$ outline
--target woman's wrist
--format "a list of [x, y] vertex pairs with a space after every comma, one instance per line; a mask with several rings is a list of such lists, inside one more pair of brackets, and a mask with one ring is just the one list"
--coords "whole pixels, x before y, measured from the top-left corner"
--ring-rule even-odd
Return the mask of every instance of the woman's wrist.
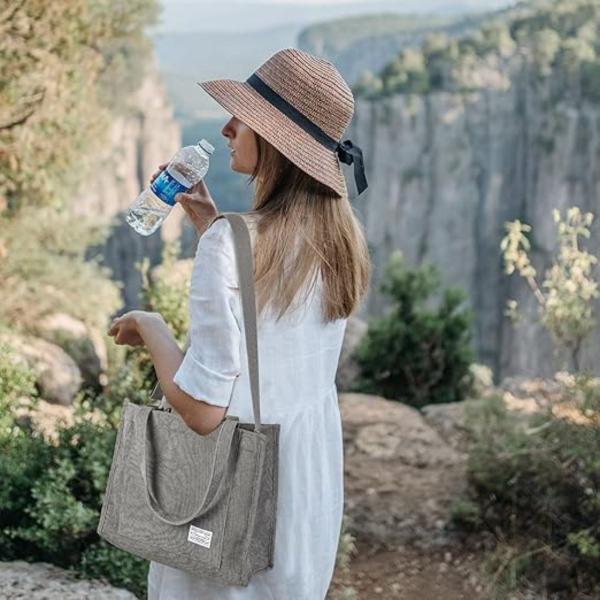
[[155, 312], [139, 311], [135, 316], [135, 320], [141, 336], [149, 328], [164, 328], [169, 329], [164, 319], [160, 313]]

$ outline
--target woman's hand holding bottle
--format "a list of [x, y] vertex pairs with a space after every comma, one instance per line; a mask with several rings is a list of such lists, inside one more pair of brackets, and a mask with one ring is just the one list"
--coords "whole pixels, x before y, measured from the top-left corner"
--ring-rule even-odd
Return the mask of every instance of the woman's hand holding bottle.
[[[178, 193], [175, 199], [179, 203], [198, 232], [201, 236], [219, 212], [203, 179], [196, 184], [186, 193]], [[167, 166], [168, 162], [158, 166], [158, 170], [151, 176], [151, 182], [153, 182]]]

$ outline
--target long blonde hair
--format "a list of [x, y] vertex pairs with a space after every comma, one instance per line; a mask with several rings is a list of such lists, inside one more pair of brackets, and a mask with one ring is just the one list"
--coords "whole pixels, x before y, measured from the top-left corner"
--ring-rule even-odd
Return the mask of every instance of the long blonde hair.
[[311, 290], [320, 272], [323, 285], [323, 319], [327, 322], [350, 316], [357, 308], [367, 291], [371, 274], [371, 266], [368, 249], [362, 226], [355, 215], [347, 196], [339, 197], [335, 192], [300, 169], [273, 146], [254, 132], [257, 140], [258, 152], [257, 165], [249, 181], [255, 183], [252, 210], [245, 214], [257, 216], [257, 235], [254, 252], [256, 300], [259, 314], [269, 306], [275, 310], [279, 320], [290, 307], [301, 289]]

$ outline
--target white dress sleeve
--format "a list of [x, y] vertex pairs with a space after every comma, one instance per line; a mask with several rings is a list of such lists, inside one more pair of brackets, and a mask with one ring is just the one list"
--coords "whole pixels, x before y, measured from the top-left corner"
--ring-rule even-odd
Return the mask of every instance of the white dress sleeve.
[[234, 251], [233, 234], [230, 223], [225, 219], [219, 219], [206, 230], [199, 240], [192, 270], [189, 307], [190, 317], [190, 344], [182, 362], [174, 377], [174, 383], [182, 390], [194, 398], [210, 404], [225, 407], [229, 405], [235, 381], [240, 374], [240, 342], [241, 338], [239, 282]]

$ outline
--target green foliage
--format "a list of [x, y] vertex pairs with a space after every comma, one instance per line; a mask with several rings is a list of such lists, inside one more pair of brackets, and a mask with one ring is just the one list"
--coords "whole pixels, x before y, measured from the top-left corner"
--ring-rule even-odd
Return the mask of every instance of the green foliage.
[[78, 571], [80, 575], [86, 578], [107, 579], [112, 585], [130, 590], [139, 598], [146, 598], [147, 578], [149, 563], [143, 559], [113, 546], [101, 539], [98, 543], [91, 546], [82, 553]]
[[142, 277], [142, 299], [145, 310], [156, 312], [160, 313], [171, 328], [179, 343], [183, 343], [187, 336], [189, 325], [188, 301], [192, 261], [178, 261], [181, 251], [179, 242], [165, 244], [160, 266], [154, 269], [151, 277], [148, 259], [144, 259], [139, 266]]
[[158, 12], [155, 0], [56, 0], [50, 3], [43, 0], [26, 0], [2, 9], [0, 22], [0, 198], [6, 198], [11, 209], [27, 204], [56, 206], [65, 202], [76, 185], [82, 181], [94, 147], [104, 139], [118, 98], [126, 98], [139, 82], [142, 58], [149, 49], [143, 35], [144, 26], [154, 21]]
[[474, 501], [467, 497], [457, 497], [452, 500], [450, 507], [450, 512], [452, 523], [459, 525], [464, 531], [479, 531], [482, 526], [480, 511], [480, 506]]
[[[0, 324], [11, 329], [31, 331], [44, 315], [62, 311], [102, 330], [121, 304], [118, 287], [109, 280], [110, 274], [95, 261], [86, 261], [86, 249], [103, 241], [109, 226], [72, 214], [67, 203], [93, 165], [94, 150], [104, 141], [112, 118], [128, 110], [128, 100], [142, 80], [150, 46], [143, 29], [157, 18], [156, 0], [55, 0], [24, 0], [0, 9], [0, 286], [2, 293]], [[51, 440], [33, 428], [32, 421], [16, 416], [21, 400], [35, 397], [34, 377], [8, 347], [1, 346], [0, 355], [0, 560], [46, 561], [69, 568], [85, 576], [104, 577], [143, 596], [148, 563], [100, 541], [96, 530], [124, 399], [148, 403], [151, 384], [147, 359], [139, 351], [111, 352], [109, 386], [99, 395], [92, 389], [77, 397], [75, 424], [58, 426]]]
[[[107, 482], [122, 405], [125, 398], [148, 402], [148, 387], [139, 384], [140, 375], [132, 364], [125, 364], [120, 376], [111, 382], [105, 395], [84, 401], [77, 409], [79, 414], [73, 425], [56, 427], [56, 439], [51, 440], [23, 425], [14, 426], [9, 435], [0, 435], [0, 515], [0, 560], [46, 561], [75, 571], [85, 577], [103, 577], [115, 585], [126, 587], [142, 596], [145, 589], [147, 572], [146, 561], [112, 547], [99, 538], [96, 532], [103, 495]], [[93, 418], [89, 417], [92, 408], [96, 409]]]
[[[477, 72], [491, 68], [500, 69], [507, 60], [531, 70], [542, 80], [548, 80], [555, 96], [570, 94], [575, 100], [581, 98], [596, 102], [600, 99], [600, 4], [595, 0], [552, 0], [547, 2], [524, 3], [506, 12], [506, 16], [493, 16], [483, 23], [480, 29], [457, 38], [449, 38], [437, 33], [427, 39], [419, 50], [411, 49], [404, 50], [379, 73], [360, 80], [354, 90], [357, 95], [375, 98], [391, 94], [421, 94], [443, 90], [454, 92], [476, 89], [484, 84], [485, 78], [476, 77]], [[425, 67], [414, 68], [419, 62]]]
[[578, 593], [585, 597], [595, 597], [600, 591], [600, 577], [597, 567], [600, 554], [600, 460], [597, 453], [600, 443], [600, 380], [563, 374], [558, 379], [561, 390], [545, 410], [531, 416], [508, 411], [501, 396], [493, 396], [467, 406], [467, 427], [472, 440], [468, 461], [470, 496], [457, 502], [454, 512], [455, 524], [470, 530], [489, 529], [497, 539], [498, 547], [490, 562], [496, 588], [508, 591], [527, 583], [546, 584], [545, 592], [562, 592], [566, 598]]
[[[598, 259], [580, 247], [580, 238], [589, 238], [593, 217], [591, 213], [582, 214], [576, 206], [568, 210], [564, 221], [559, 210], [555, 210], [553, 214], [558, 236], [558, 251], [553, 263], [546, 273], [544, 281], [540, 287], [536, 278], [537, 273], [529, 258], [530, 244], [526, 234], [531, 231], [531, 227], [518, 221], [506, 224], [507, 234], [501, 244], [507, 274], [517, 273], [526, 280], [539, 305], [541, 322], [549, 331], [558, 347], [570, 352], [575, 368], [579, 370], [579, 354], [583, 343], [595, 326], [594, 302], [600, 295], [594, 271]], [[510, 300], [508, 314], [513, 317], [518, 309], [516, 301]]]
[[427, 404], [460, 401], [469, 393], [473, 378], [469, 368], [473, 358], [470, 342], [471, 315], [468, 311], [461, 309], [464, 299], [462, 291], [452, 288], [442, 292], [437, 308], [428, 308], [427, 303], [431, 295], [440, 289], [439, 274], [433, 266], [426, 266], [411, 270], [406, 267], [400, 252], [393, 252], [380, 289], [392, 299], [392, 307], [384, 317], [370, 320], [367, 332], [356, 350], [356, 359], [361, 371], [356, 391], [378, 394], [390, 399], [396, 399], [417, 407]]
[[85, 505], [73, 495], [65, 492], [73, 482], [76, 472], [73, 464], [65, 459], [59, 459], [35, 481], [30, 491], [32, 502], [31, 506], [26, 507], [25, 512], [30, 521], [27, 527], [20, 527], [8, 528], [11, 537], [20, 539], [42, 547], [48, 552], [54, 553], [68, 551], [68, 544], [65, 544], [65, 539], [78, 539], [93, 530], [96, 515], [95, 511]]
[[3, 291], [0, 306], [0, 322], [30, 330], [44, 316], [53, 312], [65, 312], [101, 329], [105, 328], [109, 315], [117, 310], [121, 303], [117, 285], [109, 280], [109, 271], [96, 262], [84, 260], [86, 248], [91, 244], [99, 243], [107, 233], [106, 227], [98, 224], [94, 219], [70, 216], [67, 211], [44, 207], [26, 207], [13, 216], [0, 216], [0, 250], [3, 257], [0, 261], [0, 287]]
[[9, 436], [15, 427], [16, 411], [21, 405], [21, 400], [25, 398], [36, 398], [35, 378], [34, 374], [7, 343], [0, 342], [0, 436]]

